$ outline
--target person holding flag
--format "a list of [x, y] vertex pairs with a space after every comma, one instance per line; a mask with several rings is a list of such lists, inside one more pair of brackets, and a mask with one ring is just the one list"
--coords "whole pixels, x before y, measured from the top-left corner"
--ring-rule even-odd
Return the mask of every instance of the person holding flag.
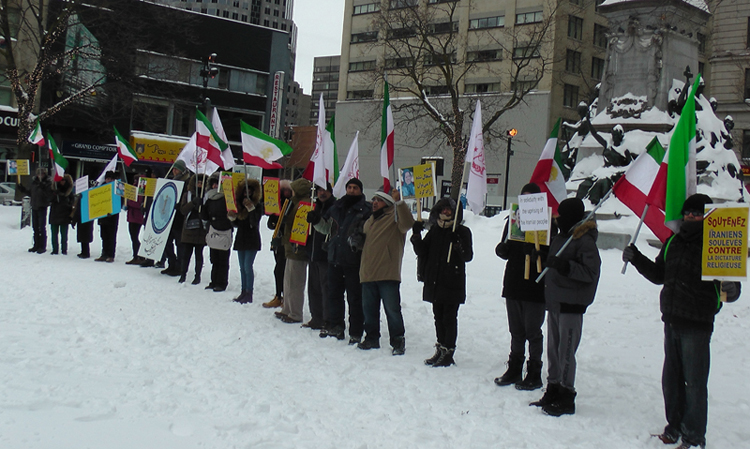
[[33, 246], [27, 252], [35, 252], [39, 254], [46, 252], [46, 248], [47, 236], [46, 231], [47, 213], [50, 203], [52, 194], [51, 183], [45, 168], [38, 167], [29, 189], [19, 183], [16, 184], [16, 189], [30, 196], [31, 200], [31, 218], [33, 233]]
[[389, 97], [389, 86], [386, 79], [384, 82], [384, 94], [382, 120], [381, 133], [381, 160], [380, 171], [383, 178], [383, 189], [386, 193], [391, 191], [390, 176], [390, 171], [394, 164], [395, 150], [395, 129], [393, 115]]

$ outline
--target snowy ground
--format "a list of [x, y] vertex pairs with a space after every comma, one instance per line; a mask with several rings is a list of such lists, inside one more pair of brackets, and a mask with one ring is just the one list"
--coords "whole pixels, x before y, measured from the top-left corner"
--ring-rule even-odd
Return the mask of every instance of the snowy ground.
[[[31, 229], [18, 230], [20, 207], [0, 207], [0, 272], [4, 280], [0, 311], [0, 448], [98, 449], [287, 448], [657, 448], [665, 446], [648, 434], [661, 431], [664, 423], [660, 386], [662, 331], [657, 298], [659, 287], [649, 284], [632, 269], [622, 276], [619, 250], [602, 251], [603, 273], [596, 301], [584, 318], [584, 336], [579, 352], [577, 414], [556, 419], [527, 404], [543, 393], [496, 387], [492, 379], [503, 372], [510, 345], [504, 306], [500, 293], [504, 263], [493, 254], [503, 225], [502, 218], [467, 217], [467, 223], [474, 233], [475, 259], [468, 266], [468, 302], [460, 310], [457, 366], [433, 370], [421, 362], [433, 352], [434, 334], [430, 307], [420, 300], [421, 285], [415, 281], [415, 257], [407, 244], [401, 292], [407, 343], [406, 356], [394, 358], [387, 347], [387, 328], [383, 325], [383, 349], [366, 352], [278, 320], [259, 304], [273, 297], [272, 257], [265, 232], [264, 248], [256, 260], [255, 304], [241, 306], [230, 301], [238, 292], [239, 273], [236, 256], [232, 256], [229, 291], [221, 293], [205, 292], [202, 286], [181, 285], [155, 270], [124, 265], [132, 254], [124, 216], [120, 224], [116, 264], [107, 264], [75, 258], [80, 249], [73, 236], [68, 255], [30, 254]], [[750, 303], [747, 290], [737, 303], [728, 305], [717, 317], [712, 347], [708, 441], [709, 448], [748, 447], [750, 407], [750, 338]], [[658, 252], [640, 239], [638, 246], [652, 258]], [[92, 246], [92, 255], [99, 256], [99, 239]], [[600, 222], [601, 228], [624, 226]]]

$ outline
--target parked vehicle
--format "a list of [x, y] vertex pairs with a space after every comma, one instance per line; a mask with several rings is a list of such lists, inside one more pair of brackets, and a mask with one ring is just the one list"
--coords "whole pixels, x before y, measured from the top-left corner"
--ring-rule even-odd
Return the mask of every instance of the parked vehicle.
[[15, 194], [15, 184], [8, 182], [2, 182], [0, 185], [0, 202], [4, 205], [10, 205], [14, 204]]

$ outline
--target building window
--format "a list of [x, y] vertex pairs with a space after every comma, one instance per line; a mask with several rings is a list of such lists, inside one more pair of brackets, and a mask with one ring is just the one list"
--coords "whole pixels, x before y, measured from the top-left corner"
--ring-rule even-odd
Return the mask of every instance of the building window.
[[748, 17], [747, 36], [746, 44], [746, 48], [750, 48], [750, 17]]
[[539, 48], [538, 46], [522, 46], [518, 47], [515, 47], [513, 51], [513, 59], [536, 58], [540, 57]]
[[372, 3], [363, 5], [354, 6], [354, 10], [353, 15], [357, 15], [371, 13], [376, 12], [380, 10], [380, 2], [376, 3]]
[[519, 80], [511, 83], [511, 91], [518, 92], [527, 92], [535, 89], [538, 83], [538, 80]]
[[568, 25], [568, 37], [574, 39], [578, 40], [582, 40], [583, 34], [583, 19], [578, 17], [573, 16], [569, 16]]
[[355, 90], [353, 91], [348, 91], [347, 94], [347, 99], [353, 99], [351, 100], [360, 99], [368, 99], [373, 98], [374, 94], [374, 90]]
[[266, 15], [270, 15], [271, 14], [271, 10], [270, 7], [265, 7], [264, 12]]
[[591, 77], [596, 80], [601, 80], [603, 76], [604, 72], [604, 67], [605, 61], [600, 58], [593, 57], [592, 62]]
[[389, 8], [392, 9], [397, 9], [417, 6], [418, 4], [418, 0], [390, 0], [389, 4]]
[[458, 22], [443, 22], [441, 23], [434, 23], [429, 26], [429, 30], [430, 34], [441, 34], [454, 32], [458, 32]]
[[246, 22], [248, 21], [248, 16], [244, 14], [242, 15], [241, 16], [241, 21]]
[[563, 106], [572, 108], [576, 108], [578, 104], [579, 91], [579, 87], [574, 85], [565, 84], [564, 87]]
[[399, 68], [414, 67], [414, 58], [410, 57], [404, 57], [402, 58], [392, 58], [386, 59], [385, 64], [386, 68]]
[[527, 13], [516, 14], [516, 24], [524, 24], [537, 23], [543, 21], [543, 14], [542, 10], [537, 12], [533, 12]]
[[425, 92], [427, 96], [432, 96], [447, 95], [449, 92], [448, 86], [429, 86], [425, 87]]
[[424, 65], [427, 66], [444, 65], [455, 64], [457, 61], [457, 57], [455, 51], [450, 54], [428, 54], [424, 56]]
[[568, 72], [578, 74], [581, 70], [581, 53], [573, 50], [568, 49], [566, 53], [566, 65], [565, 70]]
[[698, 50], [701, 54], [705, 53], [707, 40], [706, 35], [705, 35], [701, 33], [697, 33], [698, 46]]
[[397, 29], [392, 29], [388, 31], [388, 39], [400, 39], [412, 37], [416, 36], [416, 32], [414, 28], [401, 28]]
[[607, 31], [607, 27], [595, 23], [594, 27], [593, 42], [594, 46], [607, 49], [607, 37], [606, 35]]
[[368, 32], [352, 34], [350, 43], [355, 43], [370, 42], [377, 41], [378, 37], [378, 31], [370, 31]]
[[268, 27], [270, 26], [270, 21], [267, 19], [266, 18], [263, 22], [263, 26]]
[[460, 0], [458, 0], [428, 0], [428, 4], [434, 4], [443, 3], [456, 2]]
[[465, 93], [481, 93], [496, 92], [500, 92], [502, 88], [500, 82], [496, 82], [494, 83], [486, 83], [466, 84]]
[[745, 69], [744, 91], [744, 99], [750, 99], [750, 69]]
[[279, 10], [274, 10], [273, 12], [273, 16], [275, 17], [279, 17]]
[[743, 130], [742, 143], [742, 158], [743, 160], [750, 159], [750, 130]]
[[473, 51], [467, 52], [467, 62], [478, 62], [497, 61], [502, 60], [502, 49], [495, 49], [493, 50], [487, 50]]
[[471, 19], [469, 23], [469, 29], [481, 29], [499, 27], [504, 27], [504, 16], [494, 16], [496, 17], [491, 17], [476, 19]]
[[371, 61], [349, 62], [349, 72], [365, 71], [372, 70], [376, 69], [376, 61], [372, 60]]
[[238, 20], [239, 16], [239, 14], [237, 12], [233, 12], [235, 13], [232, 13], [232, 19], [234, 20]]
[[223, 17], [228, 18], [229, 18], [229, 11], [225, 10], [222, 13]]

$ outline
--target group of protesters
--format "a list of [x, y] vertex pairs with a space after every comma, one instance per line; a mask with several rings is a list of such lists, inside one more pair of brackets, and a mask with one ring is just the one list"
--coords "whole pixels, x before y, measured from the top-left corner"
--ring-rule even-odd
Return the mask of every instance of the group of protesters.
[[[473, 259], [472, 231], [463, 224], [462, 207], [449, 197], [437, 200], [426, 221], [414, 218], [397, 190], [379, 190], [367, 201], [359, 178], [349, 179], [343, 197], [335, 198], [330, 184], [322, 188], [302, 178], [279, 183], [280, 213], [269, 215], [267, 224], [273, 233], [275, 296], [262, 307], [281, 309], [273, 314], [283, 322], [319, 331], [319, 337], [344, 340], [362, 350], [380, 349], [380, 307], [385, 310], [391, 354], [404, 355], [406, 346], [400, 294], [401, 270], [407, 232], [417, 258], [417, 278], [423, 285], [423, 300], [432, 304], [436, 338], [435, 353], [423, 362], [432, 367], [454, 366], [460, 305], [466, 301], [466, 264]], [[549, 246], [510, 239], [508, 222], [495, 253], [506, 262], [503, 286], [511, 344], [506, 371], [494, 381], [499, 386], [515, 385], [520, 391], [542, 388], [543, 323], [547, 322], [547, 387], [542, 398], [530, 404], [553, 416], [575, 413], [576, 352], [582, 339], [583, 316], [595, 297], [601, 270], [596, 224], [580, 199], [570, 197], [560, 203], [551, 228]], [[729, 303], [740, 296], [740, 283], [701, 280], [703, 207], [712, 200], [704, 195], [693, 195], [684, 202], [682, 228], [666, 244], [653, 262], [631, 244], [624, 250], [622, 259], [633, 264], [649, 281], [664, 285], [660, 302], [665, 335], [665, 360], [662, 380], [668, 426], [657, 436], [667, 445], [682, 440], [682, 448], [705, 446], [709, 346], [715, 314], [722, 308], [721, 292]], [[264, 213], [261, 185], [256, 179], [243, 179], [234, 191], [238, 212], [229, 211], [218, 175], [191, 174], [180, 160], [171, 169], [170, 177], [184, 182], [166, 247], [160, 261], [139, 257], [139, 232], [147, 217], [149, 202], [128, 200], [125, 206], [134, 255], [126, 264], [163, 267], [162, 273], [186, 282], [192, 255], [195, 259], [193, 285], [201, 282], [204, 246], [210, 246], [211, 278], [205, 289], [221, 292], [227, 289], [231, 250], [237, 251], [241, 276], [241, 293], [233, 301], [244, 304], [253, 302], [254, 260], [261, 247], [259, 223]], [[78, 195], [73, 195], [73, 180], [68, 174], [59, 182], [51, 183], [44, 169], [38, 169], [30, 188], [21, 188], [31, 196], [34, 243], [29, 252], [46, 253], [46, 215], [48, 206], [53, 254], [66, 254], [68, 223], [76, 227], [82, 258], [88, 258], [93, 234], [92, 222], [82, 223]], [[97, 261], [114, 262], [118, 218], [113, 215], [99, 218], [103, 252]], [[306, 216], [307, 240], [302, 244], [292, 236], [298, 211], [306, 204], [312, 204]], [[540, 186], [528, 183], [520, 194], [540, 193]], [[308, 301], [310, 320], [303, 323], [305, 295]], [[115, 181], [116, 173], [106, 172], [105, 182]], [[544, 283], [535, 282], [543, 274]]]

